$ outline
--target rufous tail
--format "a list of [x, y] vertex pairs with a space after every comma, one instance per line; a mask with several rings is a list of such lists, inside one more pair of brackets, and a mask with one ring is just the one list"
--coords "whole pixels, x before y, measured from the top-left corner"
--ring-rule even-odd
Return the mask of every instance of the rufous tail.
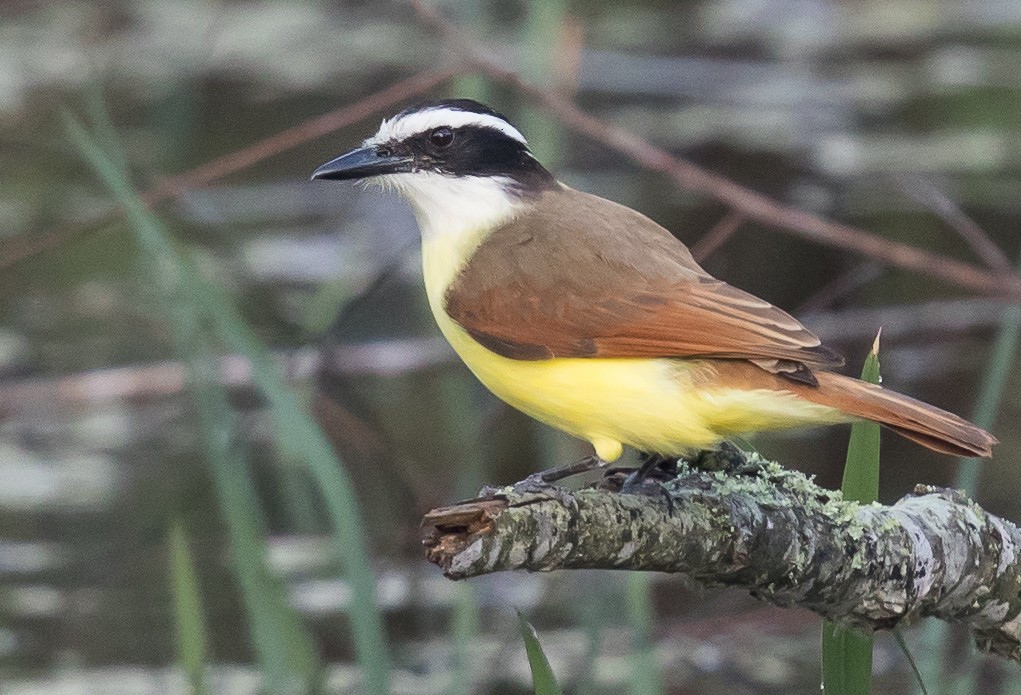
[[909, 397], [851, 377], [820, 371], [815, 374], [820, 385], [816, 388], [798, 389], [798, 394], [807, 400], [835, 408], [851, 416], [880, 423], [901, 435], [932, 450], [953, 455], [991, 457], [992, 446], [999, 442], [992, 434], [951, 413]]

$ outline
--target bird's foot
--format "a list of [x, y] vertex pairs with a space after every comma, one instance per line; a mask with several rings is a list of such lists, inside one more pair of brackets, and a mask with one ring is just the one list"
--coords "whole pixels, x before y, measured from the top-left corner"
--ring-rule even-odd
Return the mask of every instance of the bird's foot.
[[565, 466], [552, 468], [532, 474], [512, 486], [513, 491], [518, 494], [535, 494], [548, 493], [555, 487], [554, 483], [572, 476], [606, 466], [606, 462], [593, 455], [589, 455], [572, 464]]
[[647, 480], [654, 481], [658, 484], [674, 478], [677, 474], [677, 468], [678, 462], [677, 458], [672, 458], [659, 454], [644, 454], [641, 466], [625, 478], [621, 491], [630, 494], [640, 493], [641, 488]]
[[514, 484], [512, 487], [513, 492], [518, 495], [547, 493], [555, 487], [543, 477], [542, 473], [533, 473], [526, 478]]
[[741, 449], [729, 442], [723, 441], [714, 449], [700, 451], [693, 457], [688, 460], [691, 465], [702, 470], [711, 471], [738, 472], [748, 464], [748, 457]]
[[636, 494], [664, 498], [670, 515], [673, 515], [673, 500], [662, 484], [677, 477], [678, 467], [678, 459], [656, 454], [647, 454], [641, 466], [626, 476], [621, 484], [620, 492], [624, 494]]

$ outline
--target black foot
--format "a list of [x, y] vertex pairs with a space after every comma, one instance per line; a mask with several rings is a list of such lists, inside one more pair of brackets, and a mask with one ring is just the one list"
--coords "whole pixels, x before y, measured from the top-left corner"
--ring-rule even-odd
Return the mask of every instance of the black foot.
[[675, 478], [677, 474], [678, 459], [656, 454], [643, 454], [644, 459], [640, 467], [625, 478], [622, 483], [620, 491], [625, 494], [640, 494], [650, 496], [664, 496], [672, 514], [672, 500], [663, 488], [662, 483]]
[[673, 515], [674, 501], [662, 483], [677, 478], [679, 459], [653, 454], [642, 454], [642, 464], [639, 468], [616, 466], [607, 469], [603, 478], [595, 484], [595, 488], [615, 493], [641, 495], [652, 497], [663, 497], [669, 515]]
[[643, 461], [640, 467], [625, 479], [622, 491], [628, 493], [636, 491], [649, 479], [659, 482], [665, 481], [677, 476], [677, 459], [664, 456], [660, 454], [643, 454]]

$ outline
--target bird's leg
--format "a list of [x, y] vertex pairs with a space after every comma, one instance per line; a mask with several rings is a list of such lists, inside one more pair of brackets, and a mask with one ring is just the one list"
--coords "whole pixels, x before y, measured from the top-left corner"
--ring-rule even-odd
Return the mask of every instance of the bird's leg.
[[565, 466], [548, 469], [535, 474], [541, 478], [544, 482], [549, 483], [555, 482], [571, 476], [606, 466], [607, 463], [594, 454], [590, 454], [572, 464]]
[[625, 493], [640, 493], [646, 479], [651, 476], [661, 479], [669, 479], [677, 476], [677, 457], [669, 457], [655, 453], [643, 453], [642, 465], [625, 479], [621, 489]]
[[672, 458], [656, 453], [644, 453], [642, 456], [642, 464], [633, 475], [633, 484], [640, 484], [648, 477], [655, 472], [655, 477], [671, 477], [676, 475], [677, 467], [677, 457]]
[[[677, 457], [668, 457], [661, 454], [651, 453], [643, 453], [643, 460], [641, 466], [625, 477], [619, 491], [624, 494], [640, 494], [650, 496], [657, 496], [662, 495], [666, 503], [668, 515], [672, 516], [674, 511], [674, 501], [663, 486], [661, 482], [675, 478], [677, 474], [678, 461]], [[647, 486], [646, 482], [651, 476], [655, 479]]]

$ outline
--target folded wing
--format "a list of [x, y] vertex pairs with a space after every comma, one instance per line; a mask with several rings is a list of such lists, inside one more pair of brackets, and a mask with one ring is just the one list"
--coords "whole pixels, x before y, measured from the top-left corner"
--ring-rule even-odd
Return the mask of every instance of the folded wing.
[[[711, 277], [695, 263], [687, 249], [663, 228], [637, 212], [591, 195], [570, 191], [551, 193], [532, 210], [484, 239], [445, 295], [446, 312], [479, 343], [508, 358], [526, 360], [568, 357], [708, 357], [750, 360], [768, 370], [813, 384], [810, 368], [827, 368], [842, 365], [842, 359], [790, 315], [767, 302]], [[556, 196], [585, 197], [584, 204], [567, 205]]]

